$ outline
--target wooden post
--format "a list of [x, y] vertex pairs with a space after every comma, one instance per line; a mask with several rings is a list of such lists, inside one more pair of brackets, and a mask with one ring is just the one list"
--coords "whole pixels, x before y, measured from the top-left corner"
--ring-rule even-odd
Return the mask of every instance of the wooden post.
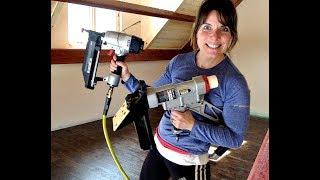
[[269, 130], [268, 130], [263, 141], [259, 151], [252, 168], [248, 177], [247, 180], [269, 180]]

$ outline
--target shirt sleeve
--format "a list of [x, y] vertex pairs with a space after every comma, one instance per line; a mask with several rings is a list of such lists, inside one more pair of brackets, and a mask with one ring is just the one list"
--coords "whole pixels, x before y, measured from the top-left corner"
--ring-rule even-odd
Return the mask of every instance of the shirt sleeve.
[[153, 84], [153, 87], [157, 87], [168, 84], [172, 83], [172, 71], [175, 60], [177, 57], [176, 55], [175, 57], [171, 59], [166, 67], [165, 72], [161, 75], [160, 76]]
[[126, 82], [122, 81], [121, 80], [122, 84], [124, 84], [128, 91], [131, 93], [135, 92], [139, 87], [139, 80], [131, 74], [129, 78]]
[[[167, 65], [164, 73], [160, 75], [160, 77], [153, 83], [153, 87], [158, 87], [162, 85], [169, 84], [173, 81], [171, 81], [171, 76], [172, 68], [174, 61], [175, 60], [177, 56], [174, 57], [174, 58], [169, 61], [168, 65]], [[139, 87], [139, 81], [136, 77], [131, 74], [129, 78], [126, 82], [122, 81], [121, 81], [125, 86], [130, 93], [132, 93], [136, 91]]]
[[226, 95], [222, 113], [225, 125], [214, 125], [198, 121], [196, 121], [191, 131], [190, 135], [194, 136], [198, 139], [209, 143], [231, 148], [236, 148], [240, 147], [243, 141], [246, 131], [250, 114], [250, 92], [246, 81], [243, 76], [239, 76], [234, 80], [226, 85], [228, 90], [226, 91]]

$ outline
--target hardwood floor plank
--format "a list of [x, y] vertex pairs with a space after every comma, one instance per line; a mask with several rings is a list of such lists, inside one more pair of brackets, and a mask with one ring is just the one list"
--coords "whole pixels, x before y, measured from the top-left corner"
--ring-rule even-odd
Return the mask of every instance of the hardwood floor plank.
[[[115, 164], [108, 149], [104, 138], [101, 120], [68, 128], [51, 132], [51, 179], [64, 180], [70, 180], [71, 179], [78, 180], [123, 179]], [[265, 134], [269, 127], [268, 121], [255, 117], [251, 117], [245, 139], [246, 142], [238, 149], [230, 150], [231, 153], [217, 162], [210, 162], [211, 166], [212, 179], [247, 179], [254, 161], [256, 157]], [[128, 175], [132, 180], [139, 179], [140, 170], [148, 151], [140, 149], [138, 138], [133, 124], [129, 125], [113, 133], [111, 119], [107, 121], [108, 132], [113, 147], [117, 155], [122, 166]], [[163, 110], [160, 108], [150, 110], [150, 120], [153, 132], [159, 121], [162, 115]]]

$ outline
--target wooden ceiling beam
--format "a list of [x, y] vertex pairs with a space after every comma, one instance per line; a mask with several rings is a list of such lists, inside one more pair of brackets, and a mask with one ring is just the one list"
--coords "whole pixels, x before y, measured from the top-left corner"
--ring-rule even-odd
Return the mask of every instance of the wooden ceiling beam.
[[235, 7], [236, 7], [244, 0], [232, 0]]
[[[177, 54], [181, 53], [181, 50], [171, 50], [169, 49], [165, 50], [148, 49], [144, 50], [138, 54], [130, 54], [126, 57], [126, 61], [128, 62], [133, 61], [152, 61], [165, 60], [169, 60], [173, 58]], [[51, 49], [51, 64], [66, 64], [83, 63], [84, 54], [85, 50], [83, 49]], [[101, 51], [100, 52], [99, 63], [110, 62], [112, 56], [108, 55], [110, 50], [103, 50]]]
[[190, 22], [194, 22], [196, 17], [192, 16], [178, 13], [171, 11], [144, 6], [136, 4], [118, 1], [112, 0], [106, 1], [108, 0], [56, 0], [58, 1], [71, 3], [85, 5], [95, 7], [110, 9], [118, 11], [131, 13], [143, 15], [169, 19], [183, 21]]

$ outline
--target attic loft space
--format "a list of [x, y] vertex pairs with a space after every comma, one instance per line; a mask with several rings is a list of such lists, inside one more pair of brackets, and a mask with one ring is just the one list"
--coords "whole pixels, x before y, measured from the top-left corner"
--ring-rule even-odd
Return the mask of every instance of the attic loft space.
[[[190, 36], [195, 17], [196, 12], [202, 1], [202, 0], [135, 0], [119, 1], [111, 0], [107, 1], [93, 0], [61, 0], [57, 1], [51, 1], [51, 35], [52, 39], [51, 64], [80, 63], [78, 58], [82, 59], [84, 55], [83, 49], [85, 48], [83, 41], [85, 41], [85, 35], [76, 29], [71, 33], [67, 34], [72, 28], [67, 26], [61, 27], [62, 21], [66, 22], [68, 12], [67, 4], [73, 4], [87, 6], [86, 8], [91, 9], [91, 16], [81, 19], [81, 23], [92, 21], [87, 26], [89, 29], [98, 31], [97, 28], [101, 27], [100, 31], [107, 31], [106, 26], [111, 27], [111, 25], [106, 25], [105, 18], [110, 22], [115, 23], [115, 27], [116, 31], [121, 31], [125, 29], [124, 33], [137, 36], [143, 39], [145, 43], [143, 53], [135, 55], [135, 57], [128, 57], [128, 61], [137, 59], [148, 60], [165, 60], [170, 59], [177, 54], [192, 50], [190, 46]], [[107, 11], [113, 11], [117, 15], [108, 15], [108, 17], [100, 18], [95, 12], [99, 9]], [[73, 43], [82, 42], [77, 45], [69, 46], [69, 40]], [[84, 14], [90, 14], [90, 9], [89, 12], [81, 11], [81, 16]], [[100, 55], [109, 56], [103, 50]], [[102, 19], [100, 24], [97, 19]], [[241, 2], [242, 0], [233, 2]]]

